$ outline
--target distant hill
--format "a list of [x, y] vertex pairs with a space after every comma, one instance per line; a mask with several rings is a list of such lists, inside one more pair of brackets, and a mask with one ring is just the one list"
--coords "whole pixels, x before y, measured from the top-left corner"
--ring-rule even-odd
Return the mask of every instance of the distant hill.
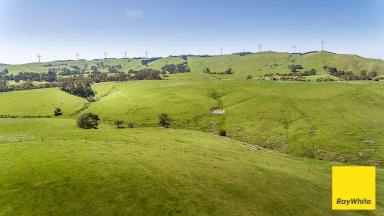
[[9, 64], [0, 63], [0, 66], [8, 66]]
[[[206, 68], [210, 68], [211, 71], [220, 73], [231, 67], [235, 73], [231, 75], [226, 76], [226, 78], [237, 79], [244, 79], [246, 75], [261, 76], [268, 73], [290, 73], [288, 66], [294, 64], [299, 64], [304, 67], [303, 71], [314, 69], [318, 72], [316, 76], [330, 76], [323, 66], [334, 67], [339, 70], [348, 71], [358, 74], [363, 70], [370, 72], [375, 71], [380, 75], [384, 75], [384, 61], [382, 60], [365, 58], [360, 56], [347, 54], [340, 54], [324, 51], [316, 51], [301, 53], [273, 52], [265, 52], [251, 53], [249, 52], [220, 55], [205, 56], [195, 55], [169, 56], [170, 57], [148, 59], [142, 58], [111, 58], [105, 59], [57, 61], [38, 63], [32, 63], [6, 66], [12, 74], [16, 74], [20, 72], [47, 72], [49, 68], [78, 67], [86, 68], [90, 71], [91, 66], [102, 63], [106, 67], [100, 67], [100, 72], [108, 72], [108, 66], [121, 65], [121, 71], [126, 72], [130, 70], [139, 70], [147, 67], [159, 70], [166, 64], [175, 64], [187, 62], [192, 73], [183, 74], [177, 75], [176, 78], [181, 77], [184, 79], [199, 79], [208, 75], [202, 73]], [[0, 66], [0, 70], [4, 68], [4, 66]]]

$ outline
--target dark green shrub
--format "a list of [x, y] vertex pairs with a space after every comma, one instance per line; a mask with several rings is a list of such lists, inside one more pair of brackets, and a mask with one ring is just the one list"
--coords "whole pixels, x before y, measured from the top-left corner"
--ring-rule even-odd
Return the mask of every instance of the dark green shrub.
[[159, 116], [159, 123], [161, 127], [168, 128], [170, 127], [172, 123], [172, 119], [170, 118], [168, 114], [164, 113], [161, 113]]
[[85, 113], [81, 115], [80, 115], [77, 120], [77, 126], [80, 128], [86, 129], [90, 129], [92, 128], [97, 129], [99, 124], [98, 121], [100, 120], [97, 114], [91, 113]]
[[222, 136], [226, 136], [227, 134], [226, 130], [224, 129], [220, 129], [219, 131], [219, 135]]
[[62, 111], [61, 108], [56, 108], [54, 111], [54, 116], [61, 116], [62, 115]]
[[134, 128], [134, 126], [133, 122], [128, 122], [127, 125], [128, 128]]
[[122, 120], [117, 120], [113, 123], [117, 126], [116, 127], [120, 129], [126, 127], [124, 125], [124, 121]]

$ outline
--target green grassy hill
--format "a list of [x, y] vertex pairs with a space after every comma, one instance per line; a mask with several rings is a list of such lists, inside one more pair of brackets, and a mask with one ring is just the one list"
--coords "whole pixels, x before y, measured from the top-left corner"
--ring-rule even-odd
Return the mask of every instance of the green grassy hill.
[[[286, 153], [322, 159], [341, 161], [351, 163], [377, 164], [384, 158], [383, 141], [384, 103], [382, 99], [384, 95], [384, 87], [382, 83], [356, 82], [317, 83], [311, 82], [282, 82], [246, 80], [240, 81], [222, 80], [190, 81], [144, 81], [109, 84], [97, 84], [94, 88], [101, 89], [106, 85], [110, 91], [97, 102], [90, 105], [84, 112], [91, 112], [98, 113], [103, 119], [111, 122], [118, 120], [131, 121], [137, 126], [156, 126], [158, 121], [158, 115], [163, 112], [167, 113], [173, 118], [175, 127], [194, 129], [216, 133], [221, 128], [226, 129], [233, 138], [277, 150]], [[211, 112], [214, 107], [223, 108], [226, 112], [222, 115], [215, 115]], [[212, 92], [217, 92], [217, 98], [212, 98]]]
[[64, 111], [63, 115], [68, 116], [78, 110], [82, 108], [86, 100], [82, 98], [71, 95], [60, 90], [55, 88], [48, 89], [42, 89], [19, 91], [0, 93], [0, 115], [8, 115], [20, 117], [29, 116], [42, 116], [53, 115], [55, 108], [60, 107]]
[[[200, 132], [177, 129], [145, 128], [133, 129], [115, 129], [103, 124], [98, 130], [81, 130], [76, 128], [74, 119], [0, 119], [0, 215], [263, 215], [267, 216], [296, 215], [330, 215], [330, 163], [282, 155], [263, 150], [258, 150], [244, 143]], [[332, 212], [332, 215], [381, 215], [384, 211], [382, 203], [383, 195], [378, 193], [377, 211]], [[378, 170], [377, 191], [383, 191], [383, 172]]]
[[[286, 53], [264, 52], [248, 55], [229, 55], [205, 57], [190, 56], [186, 59], [192, 72], [168, 75], [165, 80], [114, 82], [97, 83], [92, 86], [96, 93], [97, 101], [93, 102], [68, 94], [56, 88], [41, 89], [0, 93], [0, 215], [267, 215], [383, 215], [384, 181], [382, 169], [378, 169], [377, 182], [377, 211], [331, 211], [330, 171], [334, 161], [351, 164], [384, 166], [384, 83], [371, 81], [305, 82], [246, 80], [247, 74], [256, 77], [268, 73], [289, 73], [288, 64], [302, 64], [305, 70], [316, 69], [319, 77], [329, 76], [322, 66], [327, 65], [358, 73], [362, 70], [384, 72], [384, 63], [380, 60], [367, 59], [351, 55], [342, 55], [320, 52], [301, 55], [293, 55]], [[142, 59], [113, 59], [86, 61], [68, 61], [6, 66], [12, 73], [26, 71], [47, 72], [49, 67], [64, 67], [79, 64], [90, 67], [98, 62], [110, 65], [121, 65], [125, 72], [147, 67], [159, 69], [166, 64], [176, 64], [185, 61], [185, 56], [164, 58], [142, 65]], [[93, 112], [99, 115], [102, 123], [98, 130], [84, 130], [76, 127], [76, 118], [84, 112]], [[173, 129], [163, 129], [158, 126], [159, 113], [168, 113], [173, 120]], [[215, 75], [203, 73], [205, 66], [218, 73], [232, 66], [235, 73], [231, 75]], [[135, 128], [117, 129], [114, 123], [117, 119], [133, 123]], [[52, 117], [55, 108], [61, 108], [64, 116]], [[216, 136], [221, 128], [227, 131], [227, 138]]]

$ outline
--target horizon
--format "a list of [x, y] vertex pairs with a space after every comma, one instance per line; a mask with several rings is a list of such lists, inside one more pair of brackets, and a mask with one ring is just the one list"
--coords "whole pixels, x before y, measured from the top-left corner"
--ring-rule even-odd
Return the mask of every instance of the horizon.
[[[115, 57], [111, 56], [106, 58], [92, 58], [88, 59], [84, 58], [74, 59], [58, 59], [50, 60], [46, 61], [42, 60], [39, 62], [38, 60], [30, 62], [12, 64], [8, 64], [3, 62], [0, 62], [0, 64], [5, 64], [5, 66], [10, 65], [21, 65], [25, 64], [44, 63], [54, 62], [67, 61], [91, 61], [98, 60], [119, 59], [142, 59], [159, 58], [157, 57], [163, 58], [179, 56], [185, 55], [190, 56], [203, 56], [208, 54], [181, 54], [179, 55], [174, 55], [156, 56], [152, 56], [144, 57], [146, 56], [119, 57]], [[319, 53], [322, 52], [339, 55], [352, 55], [367, 59], [371, 59], [375, 60], [384, 61], [384, 59], [376, 58], [371, 58], [352, 53], [340, 53], [332, 52], [328, 50], [314, 50], [312, 51], [306, 51], [309, 52], [315, 52]], [[270, 50], [272, 51], [267, 51], [253, 52], [249, 51], [251, 54], [263, 53], [270, 52], [281, 53], [294, 54], [298, 54], [300, 53], [303, 54], [307, 52], [295, 52], [297, 53], [289, 52], [282, 52], [276, 51]], [[219, 53], [207, 55], [210, 56], [214, 56], [235, 55], [242, 52], [243, 52], [242, 50], [241, 52], [227, 53], [222, 53], [224, 54]], [[248, 52], [248, 51], [244, 51], [244, 52]]]
[[244, 0], [240, 3], [233, 1], [210, 2], [200, 1], [178, 1], [170, 0], [159, 2], [147, 0], [143, 1], [132, 0], [126, 1], [119, 0], [107, 1], [102, 0], [92, 1], [88, 0], [76, 1], [72, 0], [64, 2], [41, 0], [28, 1], [18, 0], [0, 0], [0, 27], [5, 34], [0, 35], [0, 43], [4, 45], [0, 57], [0, 63], [17, 64], [37, 62], [37, 54], [42, 55], [42, 62], [59, 60], [76, 59], [76, 53], [80, 54], [79, 59], [102, 59], [107, 51], [107, 58], [123, 58], [125, 50], [128, 58], [144, 56], [147, 49], [149, 57], [190, 54], [197, 55], [218, 55], [222, 51], [224, 55], [239, 52], [258, 52], [261, 44], [261, 51], [292, 52], [295, 46], [297, 52], [321, 51], [321, 41], [325, 41], [324, 50], [337, 53], [357, 55], [374, 59], [384, 59], [384, 25], [381, 21], [384, 17], [384, 2], [377, 0], [362, 1], [332, 0], [309, 2], [298, 0], [288, 2], [279, 0], [271, 1], [255, 1]]

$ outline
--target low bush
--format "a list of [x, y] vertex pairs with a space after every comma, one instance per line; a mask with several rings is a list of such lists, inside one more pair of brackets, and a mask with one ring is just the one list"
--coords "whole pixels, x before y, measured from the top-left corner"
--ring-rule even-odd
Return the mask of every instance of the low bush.
[[168, 128], [172, 125], [172, 120], [169, 116], [169, 115], [165, 113], [161, 113], [159, 116], [159, 123], [161, 127]]
[[219, 135], [222, 136], [226, 136], [227, 134], [226, 130], [224, 129], [220, 129], [219, 131]]
[[80, 115], [77, 120], [77, 126], [80, 128], [86, 129], [90, 129], [92, 128], [97, 129], [99, 124], [99, 120], [100, 120], [98, 115], [93, 113], [85, 113], [81, 115]]
[[61, 116], [62, 115], [62, 111], [61, 108], [56, 108], [54, 111], [54, 116]]

